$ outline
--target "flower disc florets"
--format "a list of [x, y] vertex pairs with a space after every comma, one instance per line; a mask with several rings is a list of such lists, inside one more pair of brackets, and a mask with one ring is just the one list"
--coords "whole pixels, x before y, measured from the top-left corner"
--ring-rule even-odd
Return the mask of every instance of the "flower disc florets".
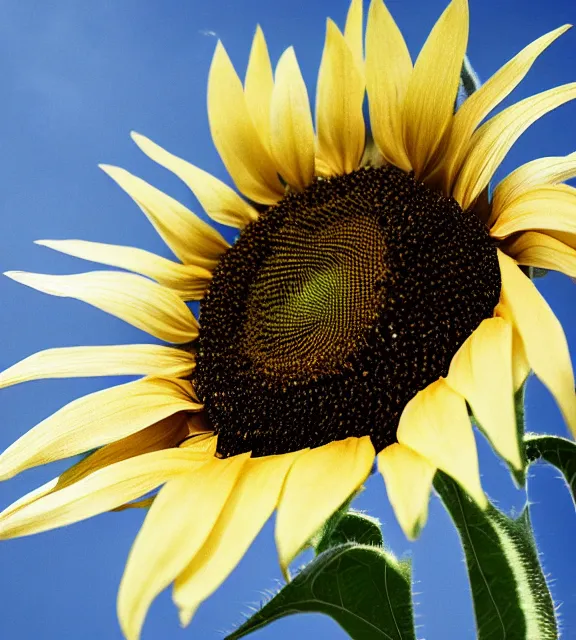
[[221, 259], [201, 308], [201, 327], [194, 383], [218, 438], [218, 454], [226, 457], [250, 450], [256, 456], [278, 454], [349, 437], [370, 436], [377, 451], [394, 442], [399, 418], [406, 403], [420, 390], [447, 373], [453, 354], [484, 318], [491, 317], [500, 295], [500, 277], [496, 249], [482, 222], [473, 213], [463, 212], [456, 202], [432, 190], [395, 167], [361, 169], [351, 174], [317, 181], [301, 193], [290, 194], [241, 232], [240, 238]]

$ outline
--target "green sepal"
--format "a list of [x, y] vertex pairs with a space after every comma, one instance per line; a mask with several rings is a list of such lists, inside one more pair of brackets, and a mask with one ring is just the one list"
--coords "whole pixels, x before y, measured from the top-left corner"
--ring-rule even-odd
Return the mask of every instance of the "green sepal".
[[278, 619], [292, 614], [313, 612], [326, 614], [331, 617], [355, 640], [415, 640], [411, 592], [411, 572], [409, 561], [399, 561], [389, 553], [378, 547], [347, 543], [330, 549], [319, 555], [298, 574], [255, 614], [231, 634], [227, 636], [227, 640], [235, 640], [261, 628]]
[[556, 467], [562, 474], [571, 494], [575, 507], [576, 505], [576, 443], [567, 439], [558, 436], [546, 435], [527, 434], [525, 437], [526, 452], [529, 462], [534, 462], [542, 459]]
[[483, 512], [447, 474], [438, 471], [434, 480], [435, 489], [440, 495], [456, 526], [463, 544], [474, 605], [478, 640], [557, 640], [558, 633], [554, 604], [539, 562], [538, 554], [533, 537], [527, 508], [517, 519], [512, 519], [491, 505]]
[[457, 97], [455, 102], [454, 111], [458, 110], [465, 100], [481, 87], [481, 83], [478, 76], [474, 70], [467, 55], [464, 58], [462, 69], [461, 68], [460, 80]]
[[350, 542], [355, 542], [362, 545], [383, 546], [383, 538], [379, 520], [362, 512], [351, 510], [342, 515], [332, 527], [323, 529], [322, 535], [318, 537], [315, 546], [316, 553], [319, 554], [330, 548]]

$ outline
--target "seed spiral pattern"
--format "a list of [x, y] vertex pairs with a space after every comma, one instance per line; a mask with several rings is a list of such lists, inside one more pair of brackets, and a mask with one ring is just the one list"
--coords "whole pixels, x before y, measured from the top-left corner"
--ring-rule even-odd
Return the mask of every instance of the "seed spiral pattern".
[[200, 332], [194, 383], [218, 438], [218, 455], [226, 457], [250, 450], [253, 456], [270, 455], [321, 445], [351, 436], [370, 436], [377, 451], [394, 442], [400, 414], [411, 397], [447, 372], [453, 354], [484, 318], [491, 317], [499, 298], [501, 284], [496, 249], [480, 219], [395, 167], [365, 168], [348, 175], [313, 182], [304, 192], [290, 194], [241, 232], [239, 239], [221, 259], [200, 309]]

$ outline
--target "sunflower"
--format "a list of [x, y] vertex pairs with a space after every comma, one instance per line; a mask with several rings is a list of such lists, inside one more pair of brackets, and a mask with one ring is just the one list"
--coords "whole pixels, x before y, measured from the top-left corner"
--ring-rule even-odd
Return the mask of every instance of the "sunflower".
[[[144, 377], [76, 400], [28, 431], [0, 456], [0, 479], [7, 479], [28, 468], [92, 451], [66, 472], [9, 506], [0, 516], [0, 538], [33, 534], [114, 509], [138, 506], [149, 509], [129, 557], [119, 593], [118, 614], [127, 639], [138, 639], [150, 602], [170, 583], [184, 625], [236, 565], [274, 510], [280, 567], [287, 573], [289, 565], [327, 518], [359, 489], [376, 462], [404, 532], [413, 539], [425, 522], [433, 476], [439, 468], [454, 478], [481, 507], [487, 504], [480, 479], [471, 415], [498, 454], [518, 471], [524, 465], [513, 401], [531, 369], [554, 395], [569, 427], [576, 433], [576, 402], [573, 373], [563, 328], [528, 276], [530, 267], [558, 270], [576, 278], [576, 190], [562, 182], [576, 175], [576, 154], [534, 160], [514, 171], [489, 193], [489, 183], [509, 148], [533, 121], [576, 96], [576, 83], [548, 90], [520, 102], [483, 121], [525, 76], [535, 59], [569, 27], [561, 27], [528, 45], [454, 111], [468, 38], [468, 1], [453, 0], [436, 23], [414, 65], [399, 29], [381, 0], [370, 3], [364, 40], [362, 0], [352, 0], [343, 34], [329, 19], [318, 78], [315, 122], [293, 47], [283, 52], [273, 73], [263, 32], [256, 30], [244, 83], [240, 80], [221, 42], [217, 44], [208, 80], [208, 109], [212, 138], [237, 190], [136, 133], [132, 138], [146, 155], [184, 180], [211, 219], [240, 230], [234, 245], [178, 202], [120, 167], [102, 167], [137, 203], [181, 263], [136, 248], [73, 240], [38, 242], [69, 255], [123, 269], [60, 276], [9, 271], [8, 277], [46, 293], [84, 300], [169, 344], [52, 348], [26, 358], [0, 374], [2, 387], [39, 378], [130, 374]], [[371, 136], [367, 135], [362, 105], [367, 94]], [[185, 302], [200, 300], [199, 324]]]

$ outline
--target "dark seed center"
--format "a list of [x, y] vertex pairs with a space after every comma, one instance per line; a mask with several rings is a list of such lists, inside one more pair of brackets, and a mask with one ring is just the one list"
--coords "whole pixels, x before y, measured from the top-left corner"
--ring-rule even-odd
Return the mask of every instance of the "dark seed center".
[[303, 193], [289, 195], [243, 231], [238, 240], [221, 259], [201, 308], [197, 366], [194, 376], [197, 391], [218, 438], [218, 454], [225, 457], [247, 451], [259, 456], [282, 453], [349, 437], [369, 435], [378, 451], [394, 441], [399, 417], [410, 397], [447, 372], [453, 354], [484, 318], [491, 317], [500, 295], [500, 279], [496, 249], [479, 218], [395, 168], [372, 168], [314, 183]]

